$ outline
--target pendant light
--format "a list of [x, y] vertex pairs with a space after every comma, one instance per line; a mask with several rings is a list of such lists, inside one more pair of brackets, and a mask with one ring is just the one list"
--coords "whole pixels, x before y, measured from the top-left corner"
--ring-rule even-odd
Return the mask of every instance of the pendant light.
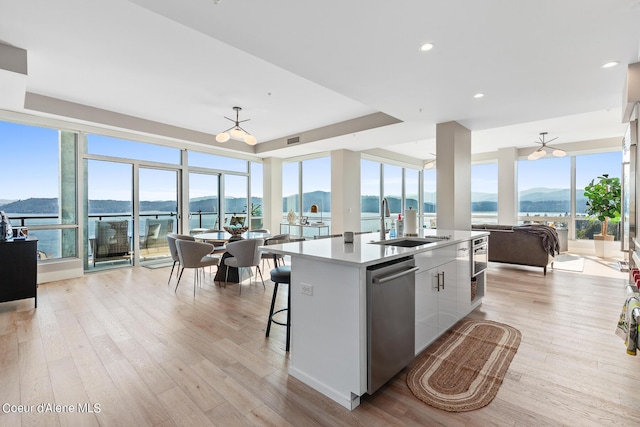
[[541, 132], [540, 134], [539, 141], [534, 141], [542, 146], [530, 154], [527, 158], [530, 160], [534, 161], [546, 156], [548, 150], [552, 150], [551, 154], [556, 157], [562, 157], [566, 156], [566, 152], [564, 150], [555, 148], [547, 145], [548, 143], [553, 141], [557, 139], [557, 137], [552, 139], [548, 141], [545, 140], [547, 132]]
[[235, 120], [225, 116], [225, 118], [235, 123], [233, 126], [220, 133], [216, 135], [216, 141], [220, 143], [226, 142], [230, 139], [233, 138], [238, 140], [242, 140], [249, 145], [257, 145], [257, 139], [241, 127], [239, 124], [250, 120], [251, 119], [247, 119], [240, 121], [239, 118], [239, 112], [243, 109], [240, 107], [232, 107], [236, 112], [236, 118]]

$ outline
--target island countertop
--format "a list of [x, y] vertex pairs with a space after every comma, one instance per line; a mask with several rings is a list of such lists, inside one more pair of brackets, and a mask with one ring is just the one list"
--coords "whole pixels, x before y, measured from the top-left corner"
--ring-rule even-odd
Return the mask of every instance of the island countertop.
[[260, 248], [271, 253], [327, 261], [354, 266], [364, 267], [385, 261], [412, 255], [417, 253], [471, 240], [477, 237], [489, 235], [487, 231], [446, 230], [438, 229], [420, 229], [418, 236], [391, 239], [387, 237], [387, 241], [391, 240], [436, 237], [447, 237], [432, 243], [427, 243], [413, 247], [405, 247], [389, 245], [375, 244], [380, 241], [379, 232], [374, 232], [355, 235], [353, 243], [344, 243], [343, 237], [327, 238], [264, 246]]

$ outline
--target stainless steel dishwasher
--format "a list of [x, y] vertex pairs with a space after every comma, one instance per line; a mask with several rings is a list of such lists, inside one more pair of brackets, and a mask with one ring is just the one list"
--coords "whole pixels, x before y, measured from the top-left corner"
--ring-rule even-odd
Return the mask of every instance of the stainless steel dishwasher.
[[412, 361], [415, 355], [415, 273], [418, 269], [415, 265], [413, 257], [407, 257], [379, 264], [367, 268], [367, 323], [368, 355], [368, 386], [367, 393], [372, 394]]

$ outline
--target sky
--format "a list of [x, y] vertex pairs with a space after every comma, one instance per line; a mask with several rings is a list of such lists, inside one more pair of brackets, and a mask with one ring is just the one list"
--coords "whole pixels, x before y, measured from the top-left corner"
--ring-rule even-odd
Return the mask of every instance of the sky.
[[[16, 200], [32, 198], [49, 198], [58, 197], [59, 168], [58, 141], [58, 131], [53, 129], [0, 121], [0, 145], [9, 153], [19, 153], [23, 151], [19, 157], [25, 161], [12, 161], [4, 163], [2, 170], [10, 179], [10, 185], [0, 186], [0, 200]], [[89, 165], [89, 199], [131, 200], [132, 168], [131, 164], [90, 160]], [[122, 140], [98, 135], [89, 135], [89, 151], [94, 154], [158, 162], [178, 165], [180, 160], [180, 150], [173, 148]], [[175, 200], [177, 188], [177, 172], [173, 171], [141, 168], [140, 177], [141, 200]], [[246, 161], [238, 159], [231, 159], [194, 152], [189, 152], [190, 165], [246, 172]], [[226, 185], [227, 197], [247, 197], [246, 177], [227, 175]], [[215, 194], [202, 187], [193, 190], [199, 194], [193, 197]], [[212, 185], [217, 189], [217, 179], [205, 179]]]

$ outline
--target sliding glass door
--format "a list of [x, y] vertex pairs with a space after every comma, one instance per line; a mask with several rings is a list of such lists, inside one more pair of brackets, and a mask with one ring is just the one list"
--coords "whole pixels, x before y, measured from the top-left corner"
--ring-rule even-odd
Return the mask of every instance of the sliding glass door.
[[137, 230], [139, 238], [139, 260], [143, 262], [155, 261], [170, 258], [166, 235], [170, 233], [177, 232], [180, 228], [179, 200], [178, 171], [171, 170], [146, 168], [140, 167], [138, 175], [138, 192], [139, 196], [138, 225]]
[[189, 178], [189, 230], [222, 229], [220, 224], [219, 205], [219, 184], [220, 180], [218, 174], [190, 173]]
[[85, 270], [89, 270], [127, 266], [131, 265], [131, 256], [133, 249], [133, 164], [96, 160], [87, 160], [85, 164], [86, 182], [85, 197], [85, 211], [87, 215], [85, 233]]

